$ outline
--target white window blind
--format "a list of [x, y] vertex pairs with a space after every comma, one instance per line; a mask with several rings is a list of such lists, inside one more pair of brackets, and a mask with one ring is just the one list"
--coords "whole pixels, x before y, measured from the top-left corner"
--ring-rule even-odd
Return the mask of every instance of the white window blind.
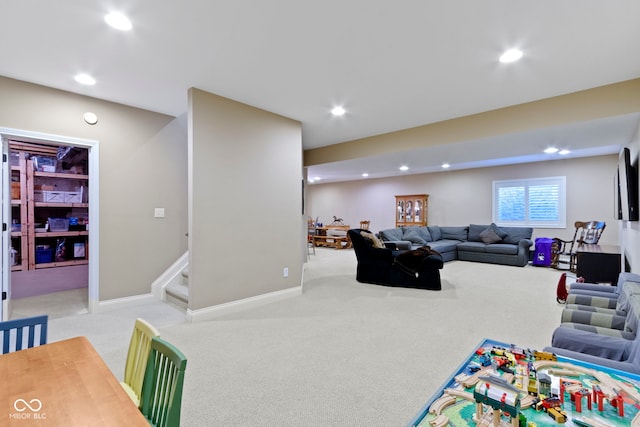
[[566, 176], [558, 177], [523, 179], [519, 180], [493, 181], [493, 222], [499, 225], [510, 226], [524, 226], [550, 228], [564, 228], [566, 224]]

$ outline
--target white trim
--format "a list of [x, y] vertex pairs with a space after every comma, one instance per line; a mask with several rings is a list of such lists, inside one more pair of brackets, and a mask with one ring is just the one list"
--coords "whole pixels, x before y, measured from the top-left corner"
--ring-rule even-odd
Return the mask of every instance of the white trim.
[[181, 276], [181, 272], [188, 266], [189, 252], [187, 251], [156, 279], [154, 281], [151, 286], [151, 292], [155, 298], [162, 300], [166, 299], [164, 288], [168, 285], [174, 282], [176, 278]]
[[91, 314], [99, 305], [99, 211], [100, 213], [99, 204], [99, 141], [73, 137], [9, 128], [0, 127], [0, 137], [4, 140], [11, 138], [40, 142], [53, 143], [64, 145], [80, 146], [88, 149], [89, 157], [88, 161], [89, 165], [89, 183], [88, 194], [90, 218], [89, 227], [89, 245], [91, 249], [89, 253], [88, 304], [88, 310]]
[[295, 287], [234, 301], [196, 310], [187, 309], [186, 317], [188, 322], [194, 322], [214, 319], [223, 315], [235, 313], [244, 310], [254, 308], [285, 299], [302, 295], [302, 286]]
[[150, 293], [149, 294], [145, 294], [126, 297], [102, 301], [98, 301], [95, 305], [94, 309], [94, 313], [101, 313], [123, 308], [134, 307], [138, 306], [145, 303], [150, 303], [156, 301], [155, 297]]

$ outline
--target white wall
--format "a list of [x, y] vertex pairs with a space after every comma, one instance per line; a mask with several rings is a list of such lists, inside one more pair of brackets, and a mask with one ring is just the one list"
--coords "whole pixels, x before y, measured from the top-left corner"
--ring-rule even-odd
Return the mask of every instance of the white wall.
[[[571, 239], [574, 231], [573, 222], [580, 220], [606, 220], [607, 226], [601, 240], [602, 244], [619, 244], [618, 221], [614, 219], [613, 185], [618, 155], [605, 156], [534, 163], [457, 171], [451, 171], [369, 180], [309, 185], [307, 214], [326, 224], [330, 223], [334, 215], [344, 219], [345, 223], [357, 228], [361, 219], [371, 220], [371, 229], [375, 231], [395, 227], [395, 195], [429, 193], [428, 222], [434, 225], [463, 225], [473, 223], [486, 224], [492, 221], [492, 181], [499, 180], [553, 176], [567, 176], [567, 229], [534, 229], [534, 237], [556, 237]], [[638, 234], [636, 246], [640, 246], [640, 231]]]

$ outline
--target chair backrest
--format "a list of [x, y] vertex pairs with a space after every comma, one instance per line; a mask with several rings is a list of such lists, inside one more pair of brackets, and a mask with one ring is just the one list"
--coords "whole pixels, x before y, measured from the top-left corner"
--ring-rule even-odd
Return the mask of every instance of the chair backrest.
[[575, 225], [576, 229], [575, 236], [578, 236], [573, 240], [580, 244], [597, 244], [607, 224], [603, 221], [590, 221], [586, 222], [576, 221]]
[[362, 230], [369, 230], [370, 225], [370, 221], [368, 220], [363, 220], [361, 221], [360, 222], [360, 227], [358, 227]]
[[151, 349], [146, 368], [142, 390], [141, 410], [143, 414], [152, 425], [162, 427], [170, 427], [179, 426], [180, 418], [183, 383], [187, 360], [183, 353], [171, 344], [159, 337], [153, 337], [151, 343]]
[[131, 338], [126, 361], [124, 377], [124, 381], [135, 394], [138, 402], [140, 402], [143, 381], [150, 351], [152, 338], [160, 335], [159, 331], [153, 326], [141, 318], [137, 318], [135, 322], [133, 332]]
[[48, 315], [31, 317], [0, 322], [0, 333], [2, 337], [2, 354], [8, 353], [45, 344], [47, 343], [47, 335]]

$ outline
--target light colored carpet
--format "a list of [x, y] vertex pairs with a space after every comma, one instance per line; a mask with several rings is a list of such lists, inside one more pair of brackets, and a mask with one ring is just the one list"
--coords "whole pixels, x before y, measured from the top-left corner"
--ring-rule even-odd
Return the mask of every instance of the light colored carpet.
[[74, 315], [51, 319], [49, 340], [54, 341], [78, 335], [87, 335], [117, 377], [122, 377], [129, 338], [135, 317], [143, 317], [158, 327], [164, 337], [179, 347], [188, 357], [182, 418], [182, 426], [405, 426], [411, 421], [431, 395], [484, 337], [532, 348], [541, 348], [550, 344], [551, 334], [559, 322], [562, 307], [555, 302], [555, 291], [560, 272], [551, 269], [527, 266], [523, 268], [457, 261], [446, 263], [442, 271], [443, 288], [441, 292], [365, 285], [355, 281], [355, 257], [353, 250], [318, 249], [305, 267], [303, 295], [201, 323], [186, 323], [180, 311], [166, 304], [154, 303], [108, 313]]

